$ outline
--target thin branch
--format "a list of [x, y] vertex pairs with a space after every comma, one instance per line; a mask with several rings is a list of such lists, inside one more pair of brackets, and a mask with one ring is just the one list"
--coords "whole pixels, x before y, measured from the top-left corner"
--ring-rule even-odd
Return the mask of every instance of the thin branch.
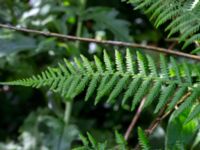
[[79, 41], [86, 42], [91, 42], [99, 44], [105, 44], [117, 46], [122, 46], [126, 47], [139, 48], [145, 49], [168, 54], [172, 55], [179, 56], [183, 57], [200, 61], [200, 56], [194, 55], [189, 54], [177, 51], [174, 50], [157, 47], [156, 46], [144, 45], [133, 43], [123, 42], [119, 41], [103, 40], [98, 40], [90, 38], [85, 38], [68, 35], [61, 34], [49, 32], [45, 32], [36, 30], [30, 29], [25, 28], [17, 27], [10, 25], [0, 24], [1, 29], [2, 28], [5, 28], [14, 30], [24, 32], [38, 34], [46, 36], [54, 37], [63, 39]]
[[[161, 122], [163, 120], [170, 114], [173, 110], [166, 112], [166, 110], [168, 106], [168, 104], [164, 106], [163, 109], [161, 109], [157, 117], [152, 121], [150, 125], [145, 131], [147, 136], [151, 135], [153, 132], [158, 126]], [[191, 95], [191, 92], [189, 92], [185, 94], [180, 100], [177, 104], [178, 105], [179, 105], [184, 102], [187, 97]], [[138, 143], [134, 149], [137, 150], [139, 149], [139, 145]]]
[[[165, 104], [165, 108], [164, 106], [163, 108], [159, 113], [158, 117], [155, 118], [155, 119], [150, 125], [146, 131], [147, 136], [148, 135], [152, 134], [152, 133], [160, 123], [160, 122], [168, 116], [172, 111], [173, 110], [166, 112], [165, 112], [168, 106], [168, 104], [166, 106]], [[189, 92], [185, 94], [180, 100], [177, 104], [178, 105], [179, 105], [184, 102], [185, 99], [189, 96], [190, 96], [191, 93]]]
[[136, 123], [142, 111], [142, 109], [144, 105], [146, 98], [147, 97], [143, 98], [136, 112], [136, 113], [133, 118], [130, 125], [129, 126], [126, 132], [124, 137], [126, 141], [127, 139], [128, 141], [129, 135], [130, 137], [131, 132], [135, 126]]

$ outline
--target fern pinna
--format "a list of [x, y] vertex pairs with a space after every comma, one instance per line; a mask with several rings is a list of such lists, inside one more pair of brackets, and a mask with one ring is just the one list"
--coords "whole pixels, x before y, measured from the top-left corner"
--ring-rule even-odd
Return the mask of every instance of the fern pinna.
[[[134, 4], [136, 7], [136, 9], [142, 9], [146, 14], [150, 14], [150, 20], [154, 20], [153, 21], [156, 27], [158, 27], [166, 23], [170, 22], [168, 26], [166, 27], [166, 31], [170, 31], [168, 37], [171, 37], [173, 34], [181, 32], [179, 39], [180, 42], [186, 41], [184, 45], [183, 44], [183, 48], [185, 48], [189, 45], [195, 41], [198, 41], [200, 38], [200, 32], [199, 34], [200, 28], [200, 17], [199, 19], [200, 13], [200, 1], [198, 0], [166, 0], [128, 0], [129, 2]], [[199, 51], [199, 46], [197, 49], [192, 52], [196, 53], [198, 49]]]
[[[172, 110], [188, 92], [190, 96], [185, 99], [175, 113], [175, 116], [177, 116], [188, 107], [197, 101], [200, 95], [200, 86], [198, 81], [200, 78], [198, 67], [191, 68], [192, 65], [184, 63], [179, 63], [172, 57], [170, 57], [170, 62], [162, 55], [160, 55], [160, 61], [159, 66], [155, 63], [153, 58], [149, 55], [146, 56], [139, 52], [136, 53], [136, 61], [129, 50], [126, 51], [125, 61], [120, 52], [116, 50], [115, 53], [115, 61], [113, 62], [104, 50], [103, 62], [96, 56], [94, 56], [94, 62], [90, 61], [85, 57], [81, 55], [81, 59], [75, 57], [73, 63], [65, 59], [63, 64], [59, 63], [57, 68], [50, 68], [38, 75], [29, 78], [5, 83], [2, 84], [29, 86], [37, 88], [44, 86], [48, 86], [53, 91], [58, 93], [67, 99], [70, 100], [79, 94], [85, 89], [87, 90], [85, 98], [86, 101], [90, 99], [95, 93], [95, 105], [107, 97], [107, 103], [114, 103], [119, 95], [124, 95], [121, 102], [123, 106], [131, 104], [131, 110], [134, 110], [140, 101], [145, 98], [144, 108], [148, 106], [153, 102], [157, 104], [155, 108], [155, 113], [157, 113], [161, 108], [167, 104], [168, 108], [168, 111]], [[188, 121], [197, 116], [200, 109], [198, 105], [191, 114], [188, 119]], [[194, 77], [196, 81], [193, 81]]]

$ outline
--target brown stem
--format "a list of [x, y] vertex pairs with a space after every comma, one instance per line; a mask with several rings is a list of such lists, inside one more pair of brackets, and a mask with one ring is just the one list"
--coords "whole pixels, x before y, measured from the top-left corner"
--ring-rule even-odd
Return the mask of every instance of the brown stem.
[[[147, 136], [151, 135], [153, 132], [158, 126], [161, 122], [163, 120], [170, 114], [173, 110], [166, 112], [166, 110], [168, 106], [168, 104], [167, 104], [162, 108], [164, 109], [161, 109], [157, 117], [152, 121], [150, 125], [145, 131]], [[191, 92], [189, 92], [185, 94], [180, 100], [177, 104], [178, 105], [179, 105], [184, 102], [184, 101], [187, 97], [191, 95]], [[139, 149], [139, 145], [138, 143], [134, 149], [137, 150]]]
[[136, 48], [140, 48], [148, 50], [150, 50], [154, 51], [168, 54], [172, 55], [181, 56], [183, 57], [192, 59], [200, 61], [200, 56], [194, 55], [189, 54], [173, 50], [169, 49], [162, 48], [154, 46], [147, 45], [143, 45], [135, 43], [131, 43], [118, 41], [113, 41], [107, 40], [109, 41], [103, 40], [98, 40], [90, 38], [85, 38], [68, 35], [61, 34], [49, 32], [45, 32], [36, 30], [30, 29], [25, 28], [17, 27], [10, 25], [0, 24], [0, 25], [1, 28], [5, 28], [14, 30], [24, 32], [38, 34], [42, 35], [47, 36], [55, 37], [63, 39], [73, 40], [85, 42], [91, 42], [99, 44], [106, 44], [118, 46], [122, 46]]
[[131, 132], [133, 129], [142, 111], [142, 109], [144, 105], [146, 98], [143, 98], [136, 112], [136, 113], [133, 118], [126, 132], [124, 137], [126, 141], [127, 139], [128, 141], [129, 135], [130, 137]]

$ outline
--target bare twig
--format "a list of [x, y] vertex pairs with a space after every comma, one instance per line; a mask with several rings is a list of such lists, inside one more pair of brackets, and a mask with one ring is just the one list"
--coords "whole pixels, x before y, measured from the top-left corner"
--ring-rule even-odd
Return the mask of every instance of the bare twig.
[[[167, 104], [159, 113], [158, 117], [156, 117], [154, 121], [150, 124], [149, 128], [146, 130], [146, 134], [148, 135], [152, 134], [152, 133], [155, 129], [160, 123], [160, 122], [168, 116], [172, 111], [173, 110], [166, 112], [165, 112], [168, 106]], [[190, 96], [191, 92], [189, 92], [185, 94], [180, 100], [177, 104], [178, 105], [179, 105], [184, 102], [185, 99], [189, 96]]]
[[146, 98], [147, 97], [143, 98], [136, 112], [136, 113], [133, 118], [130, 125], [129, 126], [126, 132], [124, 137], [126, 141], [127, 139], [128, 141], [129, 135], [130, 137], [131, 132], [133, 129], [142, 111], [142, 109], [144, 105]]
[[177, 51], [174, 50], [157, 47], [156, 46], [144, 45], [133, 43], [123, 42], [119, 41], [103, 40], [98, 40], [90, 38], [85, 38], [68, 35], [61, 34], [49, 32], [45, 32], [36, 30], [30, 29], [25, 28], [17, 27], [10, 25], [0, 24], [1, 29], [2, 28], [5, 28], [14, 30], [24, 32], [38, 34], [46, 36], [49, 36], [63, 39], [72, 40], [80, 41], [85, 42], [91, 42], [99, 44], [105, 44], [118, 46], [122, 46], [136, 48], [140, 48], [148, 50], [150, 50], [154, 51], [168, 54], [173, 55], [179, 56], [183, 57], [200, 61], [200, 56], [194, 55], [189, 54]]
[[[161, 122], [163, 120], [170, 114], [173, 110], [166, 112], [166, 110], [168, 106], [168, 104], [164, 106], [163, 109], [161, 109], [157, 117], [153, 120], [148, 128], [148, 129], [145, 130], [147, 136], [151, 135], [153, 132], [158, 126]], [[185, 94], [180, 100], [177, 104], [178, 105], [179, 105], [184, 102], [187, 97], [191, 95], [191, 92], [189, 92]], [[134, 149], [137, 150], [139, 149], [139, 145], [138, 143]]]

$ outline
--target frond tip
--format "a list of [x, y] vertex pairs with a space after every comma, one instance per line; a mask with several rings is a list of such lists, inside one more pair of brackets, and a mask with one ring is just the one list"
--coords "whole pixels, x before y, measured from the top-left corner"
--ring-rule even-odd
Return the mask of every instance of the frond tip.
[[[169, 107], [168, 110], [172, 110], [185, 93], [191, 92], [191, 97], [181, 104], [180, 109], [176, 110], [178, 115], [193, 102], [194, 102], [199, 98], [200, 94], [199, 90], [196, 90], [200, 87], [199, 82], [193, 83], [192, 78], [192, 71], [189, 70], [187, 64], [178, 63], [174, 58], [169, 59], [170, 63], [162, 54], [160, 58], [160, 66], [155, 64], [152, 57], [150, 55], [146, 56], [138, 51], [136, 54], [136, 61], [128, 49], [127, 48], [125, 60], [120, 52], [115, 50], [115, 59], [113, 63], [108, 54], [104, 50], [104, 59], [103, 63], [97, 56], [94, 56], [94, 63], [90, 61], [82, 55], [80, 59], [75, 58], [73, 62], [64, 59], [64, 63], [59, 63], [57, 67], [53, 68], [51, 67], [39, 74], [25, 79], [4, 83], [1, 84], [28, 86], [38, 88], [45, 86], [69, 100], [71, 100], [84, 91], [86, 91], [85, 100], [89, 100], [93, 95], [96, 95], [95, 100], [95, 105], [106, 97], [108, 98], [107, 103], [115, 103], [118, 98], [122, 96], [122, 105], [128, 105], [132, 111], [144, 97], [146, 99], [143, 109], [150, 105], [156, 100], [157, 105], [155, 109], [156, 114], [167, 103]], [[169, 64], [175, 64], [174, 68]], [[179, 68], [185, 68], [181, 70], [181, 72]]]

